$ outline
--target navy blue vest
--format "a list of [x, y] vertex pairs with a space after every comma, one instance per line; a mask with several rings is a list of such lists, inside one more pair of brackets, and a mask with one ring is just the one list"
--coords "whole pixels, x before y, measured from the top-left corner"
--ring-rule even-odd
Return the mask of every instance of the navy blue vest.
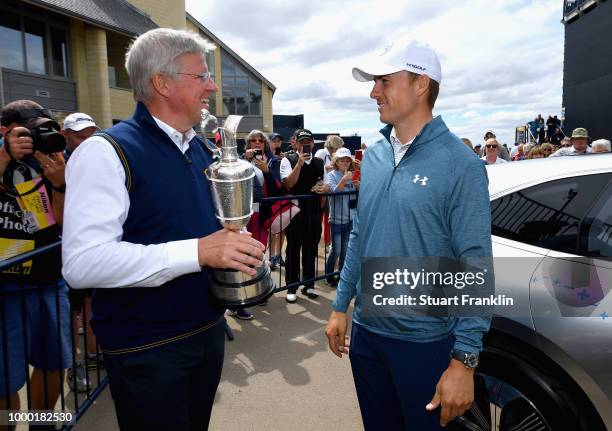
[[[139, 102], [133, 117], [104, 131], [119, 144], [129, 167], [128, 183], [130, 206], [127, 218], [124, 224], [122, 241], [146, 245], [204, 237], [222, 228], [215, 216], [209, 182], [202, 171], [213, 162], [211, 153], [204, 149], [199, 138], [194, 138], [184, 156], [166, 133], [158, 127], [144, 104]], [[191, 333], [221, 319], [224, 310], [211, 302], [209, 291], [209, 269], [204, 269], [200, 272], [187, 274], [154, 288], [140, 287], [132, 288], [96, 289], [94, 294], [92, 323], [100, 345], [107, 351], [137, 348], [171, 340]]]

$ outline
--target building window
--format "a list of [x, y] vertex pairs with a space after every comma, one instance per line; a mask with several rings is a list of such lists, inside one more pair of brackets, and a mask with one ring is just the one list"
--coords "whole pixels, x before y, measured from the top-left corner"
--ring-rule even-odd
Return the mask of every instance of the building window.
[[26, 58], [27, 71], [32, 73], [41, 74], [47, 74], [46, 62], [47, 63], [45, 44], [45, 37], [46, 31], [44, 23], [34, 19], [23, 17], [24, 25], [25, 49]]
[[131, 41], [128, 37], [107, 31], [107, 52], [108, 66], [109, 86], [114, 88], [127, 89], [131, 89], [131, 83], [124, 64], [125, 60], [125, 55]]
[[68, 76], [68, 69], [67, 58], [68, 54], [67, 49], [67, 35], [65, 30], [59, 28], [51, 27], [50, 31], [51, 41], [52, 65], [52, 74], [60, 76]]
[[0, 11], [0, 61], [3, 67], [18, 70], [25, 70], [25, 64], [23, 56], [23, 45], [20, 18], [17, 14], [8, 12]]
[[253, 76], [240, 64], [223, 51], [222, 56], [222, 78], [223, 106], [224, 110], [223, 115], [261, 115], [261, 81]]
[[[215, 51], [209, 51], [206, 55], [206, 62], [208, 69], [211, 75], [211, 79], [216, 82], [215, 77]], [[215, 115], [220, 115], [217, 112], [216, 99], [215, 94], [212, 94], [209, 99], [209, 112]]]
[[0, 9], [0, 65], [4, 68], [43, 75], [68, 77], [67, 30], [51, 23], [43, 10], [37, 14], [38, 18], [44, 16], [46, 20], [41, 20], [27, 14], [20, 13], [16, 11]]

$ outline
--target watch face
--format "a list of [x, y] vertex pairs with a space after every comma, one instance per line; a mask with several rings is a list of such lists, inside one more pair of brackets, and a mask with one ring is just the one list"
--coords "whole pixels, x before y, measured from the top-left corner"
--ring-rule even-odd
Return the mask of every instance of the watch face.
[[471, 368], [475, 368], [478, 366], [479, 360], [478, 355], [472, 353], [472, 354], [467, 354], [464, 362], [467, 366]]

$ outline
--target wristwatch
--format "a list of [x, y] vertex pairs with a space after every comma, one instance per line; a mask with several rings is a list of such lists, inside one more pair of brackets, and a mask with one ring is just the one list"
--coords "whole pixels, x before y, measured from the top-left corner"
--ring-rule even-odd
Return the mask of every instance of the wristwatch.
[[451, 358], [455, 359], [462, 363], [465, 367], [474, 370], [478, 366], [479, 362], [479, 355], [475, 353], [471, 353], [452, 350], [451, 353]]

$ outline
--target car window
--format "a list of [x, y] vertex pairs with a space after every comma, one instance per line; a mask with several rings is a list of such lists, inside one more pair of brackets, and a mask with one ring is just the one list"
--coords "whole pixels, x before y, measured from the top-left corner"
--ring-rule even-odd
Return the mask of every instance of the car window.
[[612, 183], [610, 183], [600, 197], [597, 203], [586, 217], [580, 230], [581, 234], [581, 254], [591, 257], [612, 258]]
[[551, 181], [521, 190], [493, 201], [491, 205], [492, 217], [492, 233], [498, 236], [540, 247], [573, 254], [578, 254], [578, 236], [580, 224], [611, 177], [610, 173], [575, 177]]

